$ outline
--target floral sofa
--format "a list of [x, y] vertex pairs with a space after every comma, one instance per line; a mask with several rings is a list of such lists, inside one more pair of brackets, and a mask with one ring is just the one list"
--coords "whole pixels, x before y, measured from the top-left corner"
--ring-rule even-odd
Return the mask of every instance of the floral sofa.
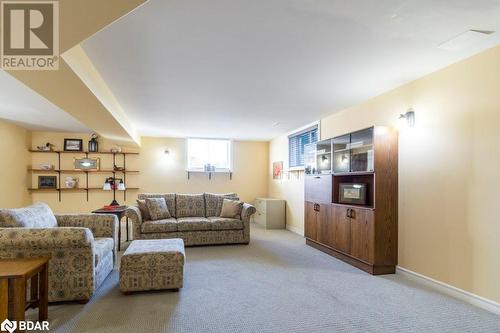
[[238, 199], [235, 193], [221, 194], [204, 193], [200, 194], [185, 194], [166, 193], [162, 194], [139, 194], [137, 199], [142, 200], [149, 198], [165, 198], [171, 218], [152, 221], [144, 220], [139, 207], [133, 206], [129, 207], [125, 214], [133, 222], [133, 239], [147, 239], [182, 238], [186, 246], [225, 244], [248, 244], [250, 240], [250, 219], [256, 210], [252, 205], [245, 203], [239, 218], [224, 218], [220, 217], [224, 198], [236, 200]]
[[48, 206], [42, 203], [37, 203], [29, 207], [17, 209], [0, 209], [0, 259], [24, 258], [28, 257], [51, 256], [49, 263], [49, 302], [78, 300], [83, 303], [89, 300], [96, 290], [112, 270], [116, 261], [118, 217], [112, 215], [86, 214], [54, 215]]

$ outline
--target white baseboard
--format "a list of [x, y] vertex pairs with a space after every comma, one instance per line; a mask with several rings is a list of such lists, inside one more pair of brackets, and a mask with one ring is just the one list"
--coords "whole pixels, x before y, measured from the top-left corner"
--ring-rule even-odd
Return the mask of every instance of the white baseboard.
[[295, 233], [301, 236], [304, 236], [303, 230], [299, 228], [292, 226], [288, 225], [287, 224], [286, 229]]
[[399, 266], [396, 266], [396, 273], [404, 276], [412, 280], [422, 284], [428, 287], [450, 296], [493, 313], [500, 315], [500, 303], [493, 301], [458, 288], [407, 269]]

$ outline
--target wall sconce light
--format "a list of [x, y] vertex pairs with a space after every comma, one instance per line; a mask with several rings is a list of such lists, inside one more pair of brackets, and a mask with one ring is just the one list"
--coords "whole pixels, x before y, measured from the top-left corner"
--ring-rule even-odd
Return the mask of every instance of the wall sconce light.
[[413, 128], [415, 125], [415, 112], [411, 109], [410, 109], [404, 114], [400, 114], [399, 118], [399, 122], [404, 124], [411, 128]]

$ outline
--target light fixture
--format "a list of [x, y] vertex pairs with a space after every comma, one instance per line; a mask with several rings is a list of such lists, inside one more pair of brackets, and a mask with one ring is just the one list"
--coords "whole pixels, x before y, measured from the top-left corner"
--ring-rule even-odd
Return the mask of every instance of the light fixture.
[[169, 149], [165, 149], [164, 152], [165, 155], [170, 155], [170, 150]]
[[120, 184], [119, 182], [118, 187], [117, 189], [120, 191], [125, 191], [126, 189], [125, 185], [123, 181], [124, 180], [120, 180]]
[[415, 126], [415, 112], [411, 109], [410, 109], [404, 114], [400, 114], [399, 118], [399, 122], [403, 124], [401, 125], [406, 125], [411, 128]]
[[107, 177], [103, 186], [103, 190], [108, 191], [113, 191], [113, 200], [110, 204], [109, 206], [119, 206], [119, 204], [116, 200], [116, 190], [123, 191], [127, 190], [126, 189], [123, 179], [119, 178], [112, 177]]

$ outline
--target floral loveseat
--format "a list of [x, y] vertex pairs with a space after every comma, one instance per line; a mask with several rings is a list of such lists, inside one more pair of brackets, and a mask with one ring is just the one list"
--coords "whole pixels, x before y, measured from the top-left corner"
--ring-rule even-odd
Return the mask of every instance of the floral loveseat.
[[250, 219], [256, 210], [252, 205], [244, 203], [239, 218], [224, 218], [220, 217], [224, 198], [238, 200], [236, 194], [214, 194], [210, 193], [198, 194], [184, 194], [167, 193], [163, 194], [139, 194], [137, 199], [142, 200], [149, 198], [165, 198], [171, 218], [152, 221], [144, 220], [139, 207], [133, 206], [127, 209], [126, 216], [132, 220], [133, 226], [133, 235], [134, 239], [182, 238], [186, 246], [220, 244], [248, 244], [250, 240]]
[[0, 209], [0, 259], [51, 256], [49, 263], [49, 302], [76, 300], [82, 302], [88, 301], [113, 268], [116, 260], [118, 217], [111, 215], [87, 214], [61, 215], [54, 215], [49, 207], [41, 202], [28, 207], [17, 209]]

